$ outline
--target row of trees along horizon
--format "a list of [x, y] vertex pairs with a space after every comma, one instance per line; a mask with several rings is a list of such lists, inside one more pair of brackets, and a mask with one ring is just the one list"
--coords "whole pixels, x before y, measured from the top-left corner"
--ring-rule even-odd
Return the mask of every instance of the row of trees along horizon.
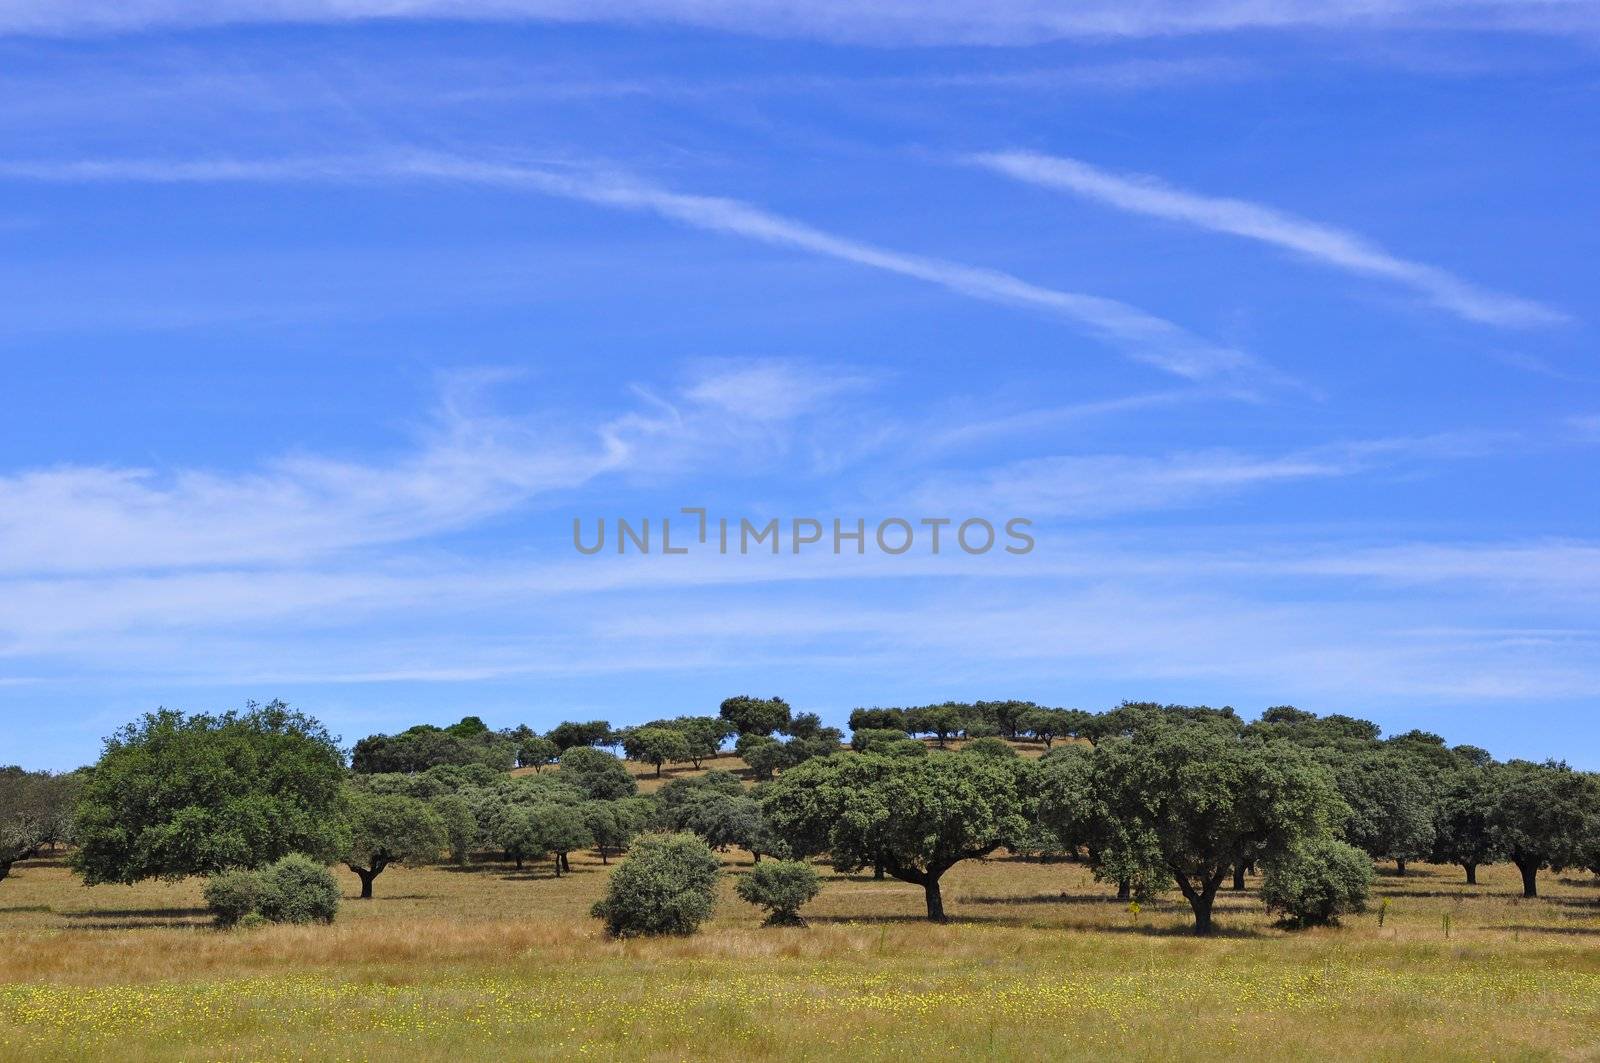
[[[1417, 730], [1385, 738], [1374, 722], [1280, 706], [1247, 723], [1233, 709], [1127, 702], [1099, 714], [1009, 700], [854, 710], [850, 736], [776, 697], [725, 699], [716, 715], [684, 716], [615, 729], [608, 721], [564, 722], [541, 734], [525, 726], [493, 730], [476, 717], [363, 738], [347, 754], [318, 721], [277, 701], [222, 714], [150, 713], [110, 736], [96, 765], [63, 775], [0, 767], [0, 877], [47, 846], [70, 845], [70, 864], [88, 885], [205, 876], [264, 867], [294, 853], [350, 869], [367, 897], [390, 864], [472, 860], [490, 852], [516, 863], [548, 859], [557, 878], [569, 869], [569, 853], [594, 849], [606, 864], [645, 835], [686, 831], [716, 850], [743, 847], [760, 860], [826, 858], [840, 873], [864, 870], [923, 887], [928, 918], [945, 918], [940, 879], [954, 864], [1006, 851], [1033, 858], [1081, 860], [1122, 899], [1139, 900], [1176, 887], [1190, 905], [1198, 933], [1211, 930], [1213, 900], [1226, 883], [1239, 890], [1252, 870], [1350, 895], [1347, 904], [1324, 903], [1322, 918], [1360, 907], [1373, 860], [1459, 864], [1469, 885], [1482, 865], [1508, 860], [1520, 870], [1524, 896], [1535, 897], [1540, 870], [1600, 869], [1600, 778], [1557, 761], [1496, 761], [1488, 751]], [[711, 770], [676, 776], [649, 795], [609, 748], [660, 773], [667, 764]], [[731, 746], [749, 778], [714, 766]], [[1282, 906], [1289, 916], [1315, 922], [1318, 913]], [[1043, 748], [1037, 760], [1017, 755], [1021, 744]]]

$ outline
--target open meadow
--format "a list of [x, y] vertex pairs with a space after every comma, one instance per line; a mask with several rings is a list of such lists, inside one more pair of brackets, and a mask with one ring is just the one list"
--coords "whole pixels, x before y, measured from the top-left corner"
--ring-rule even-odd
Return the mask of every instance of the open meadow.
[[346, 897], [335, 925], [212, 930], [196, 880], [84, 887], [52, 852], [18, 865], [0, 888], [0, 1059], [604, 1059], [1211, 1058], [1572, 1059], [1600, 1056], [1600, 886], [1587, 874], [1543, 874], [1539, 899], [1523, 899], [1514, 867], [1488, 866], [1469, 887], [1458, 867], [1414, 865], [1403, 878], [1381, 869], [1371, 910], [1334, 928], [1290, 932], [1276, 927], [1259, 902], [1254, 875], [1243, 893], [1223, 892], [1215, 936], [1195, 938], [1189, 909], [1175, 893], [1132, 911], [1078, 864], [1003, 856], [959, 864], [945, 879], [949, 924], [927, 923], [918, 886], [828, 871], [804, 929], [763, 928], [758, 911], [734, 897], [733, 882], [751, 866], [748, 854], [729, 850], [716, 918], [695, 937], [611, 941], [587, 914], [610, 870], [594, 852], [572, 853], [570, 874], [556, 879], [547, 860], [519, 869], [488, 857], [467, 866], [392, 867], [378, 879], [375, 900], [358, 901], [356, 876], [340, 871]]

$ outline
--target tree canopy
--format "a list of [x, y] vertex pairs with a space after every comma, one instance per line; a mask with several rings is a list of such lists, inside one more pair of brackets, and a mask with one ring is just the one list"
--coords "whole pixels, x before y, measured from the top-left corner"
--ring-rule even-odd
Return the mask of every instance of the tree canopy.
[[203, 875], [237, 867], [256, 868], [297, 851], [330, 862], [345, 850], [348, 840], [338, 809], [345, 769], [337, 743], [318, 722], [276, 701], [262, 707], [251, 703], [243, 712], [187, 715], [167, 709], [148, 714], [106, 740], [104, 752], [84, 783], [74, 826], [79, 846], [71, 859], [88, 884]]
[[1032, 820], [1026, 798], [1028, 765], [1023, 761], [949, 754], [914, 758], [873, 754], [839, 754], [807, 761], [785, 772], [763, 795], [762, 804], [769, 823], [796, 856], [829, 853], [834, 867], [845, 872], [877, 866], [897, 879], [923, 886], [928, 919], [945, 919], [939, 879], [961, 860], [983, 857], [1025, 835]]

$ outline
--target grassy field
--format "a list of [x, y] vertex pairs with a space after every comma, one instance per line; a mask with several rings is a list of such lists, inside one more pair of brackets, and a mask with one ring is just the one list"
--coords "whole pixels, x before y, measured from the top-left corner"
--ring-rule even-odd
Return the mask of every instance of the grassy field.
[[609, 870], [590, 854], [573, 854], [573, 875], [555, 880], [547, 865], [393, 868], [378, 878], [376, 900], [355, 901], [356, 876], [344, 874], [347, 901], [335, 926], [219, 932], [207, 927], [196, 882], [82, 888], [56, 857], [22, 863], [0, 887], [0, 1059], [655, 1059], [1154, 1058], [1574, 1059], [1600, 1057], [1600, 889], [1591, 878], [1542, 875], [1543, 899], [1523, 901], [1513, 868], [1480, 869], [1480, 886], [1464, 886], [1460, 869], [1424, 866], [1378, 879], [1384, 908], [1334, 929], [1291, 934], [1272, 926], [1251, 889], [1223, 897], [1218, 935], [1202, 941], [1187, 934], [1188, 910], [1176, 897], [1132, 913], [1076, 865], [1002, 858], [959, 866], [945, 879], [950, 925], [925, 924], [919, 887], [830, 873], [805, 930], [762, 929], [757, 912], [733, 898], [732, 877], [748, 869], [748, 856], [731, 852], [718, 918], [696, 938], [610, 942], [586, 914]]

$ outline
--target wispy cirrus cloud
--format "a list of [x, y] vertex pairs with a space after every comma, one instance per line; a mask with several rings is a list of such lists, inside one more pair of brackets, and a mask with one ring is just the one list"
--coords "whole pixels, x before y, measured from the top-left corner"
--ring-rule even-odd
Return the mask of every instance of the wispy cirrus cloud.
[[192, 466], [164, 470], [126, 466], [58, 465], [0, 474], [0, 579], [92, 572], [191, 570], [235, 566], [282, 566], [414, 544], [478, 524], [555, 493], [579, 488], [607, 475], [647, 474], [658, 477], [690, 470], [712, 454], [723, 469], [782, 456], [797, 418], [819, 413], [822, 401], [845, 385], [830, 386], [810, 367], [792, 361], [707, 365], [665, 397], [637, 388], [638, 408], [589, 419], [502, 415], [486, 408], [481, 393], [503, 375], [491, 371], [453, 374], [412, 450], [384, 459], [353, 461], [312, 454], [278, 456], [251, 470], [224, 471]]
[[1597, 24], [1593, 5], [1577, 0], [1258, 0], [1155, 0], [1134, 4], [1114, 0], [981, 2], [977, 0], [878, 0], [870, 5], [840, 0], [405, 0], [123, 0], [117, 3], [62, 3], [58, 0], [9, 0], [0, 6], [0, 32], [54, 34], [181, 28], [242, 23], [340, 23], [356, 21], [440, 20], [677, 25], [771, 37], [795, 37], [876, 45], [1025, 45], [1072, 38], [1107, 39], [1284, 29], [1491, 29], [1551, 33], [1591, 32]]
[[1469, 321], [1507, 327], [1541, 326], [1569, 321], [1566, 314], [1533, 301], [1478, 287], [1440, 268], [1399, 257], [1361, 235], [1250, 201], [1201, 194], [1181, 189], [1149, 176], [1112, 173], [1076, 159], [1021, 151], [976, 154], [971, 162], [1024, 182], [1070, 193], [1123, 210], [1249, 239], [1286, 250], [1317, 263], [1356, 274], [1394, 282], [1418, 292], [1435, 305]]
[[980, 301], [1026, 307], [1066, 319], [1135, 360], [1192, 380], [1281, 381], [1278, 375], [1248, 354], [1204, 340], [1165, 319], [1111, 298], [1044, 287], [999, 270], [894, 250], [835, 234], [734, 199], [673, 192], [613, 171], [560, 169], [436, 154], [411, 153], [355, 158], [172, 161], [127, 159], [55, 161], [0, 161], [0, 179], [56, 182], [201, 183], [256, 182], [363, 182], [448, 181], [522, 190], [616, 209], [650, 214], [691, 227], [796, 250], [927, 283]]
[[931, 513], [965, 508], [981, 512], [1000, 512], [1038, 519], [1095, 519], [1134, 513], [1185, 508], [1226, 499], [1247, 491], [1290, 483], [1348, 477], [1420, 461], [1437, 461], [1478, 456], [1505, 442], [1502, 437], [1474, 434], [1443, 434], [1429, 437], [1362, 440], [1274, 455], [1219, 448], [1150, 456], [1117, 454], [1063, 455], [1026, 459], [975, 471], [933, 476], [912, 494], [914, 504]]

